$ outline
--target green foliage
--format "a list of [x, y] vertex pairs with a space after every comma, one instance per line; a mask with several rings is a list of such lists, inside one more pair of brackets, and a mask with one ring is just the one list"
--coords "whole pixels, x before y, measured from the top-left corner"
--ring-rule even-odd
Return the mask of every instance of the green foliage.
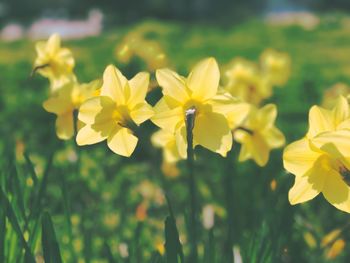
[[52, 263], [60, 263], [62, 262], [61, 255], [58, 243], [51, 218], [48, 212], [44, 212], [42, 216], [42, 242], [44, 258], [45, 262]]

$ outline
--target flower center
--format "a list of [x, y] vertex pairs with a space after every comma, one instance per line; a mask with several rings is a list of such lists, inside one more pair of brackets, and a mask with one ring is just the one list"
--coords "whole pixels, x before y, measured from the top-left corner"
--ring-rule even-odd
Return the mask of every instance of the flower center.
[[339, 160], [335, 160], [334, 163], [334, 165], [336, 169], [342, 177], [342, 178], [346, 184], [350, 186], [350, 172], [348, 168]]
[[125, 105], [119, 105], [121, 106], [117, 106], [113, 112], [112, 118], [120, 125], [124, 127], [128, 127], [131, 121], [131, 117], [130, 116], [128, 107]]
[[208, 104], [204, 104], [201, 102], [191, 99], [184, 104], [183, 108], [184, 116], [185, 116], [188, 111], [191, 110], [195, 110], [196, 117], [197, 116], [200, 114], [204, 114], [203, 113], [211, 111], [211, 106]]
[[350, 172], [345, 166], [341, 166], [339, 169], [339, 173], [340, 173], [345, 183], [349, 186], [350, 186]]

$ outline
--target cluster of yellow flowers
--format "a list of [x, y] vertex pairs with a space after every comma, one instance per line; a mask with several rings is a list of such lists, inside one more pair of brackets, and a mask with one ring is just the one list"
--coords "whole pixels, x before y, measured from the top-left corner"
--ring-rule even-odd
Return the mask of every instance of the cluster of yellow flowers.
[[[185, 116], [190, 110], [195, 116], [193, 130], [193, 146], [200, 145], [225, 157], [232, 147], [233, 141], [241, 142], [242, 146], [239, 160], [243, 161], [251, 158], [255, 160], [258, 165], [263, 166], [267, 163], [270, 149], [282, 146], [285, 140], [283, 135], [274, 125], [277, 113], [276, 106], [272, 104], [266, 105], [260, 109], [246, 98], [254, 95], [259, 88], [255, 82], [249, 82], [249, 77], [245, 77], [245, 83], [240, 80], [250, 71], [249, 67], [233, 65], [226, 73], [229, 80], [226, 86], [220, 87], [220, 72], [218, 64], [214, 58], [207, 58], [195, 65], [188, 77], [184, 77], [167, 68], [156, 70], [156, 78], [158, 83], [162, 88], [163, 96], [153, 108], [145, 100], [149, 84], [150, 75], [144, 71], [129, 80], [114, 66], [110, 65], [105, 69], [102, 82], [98, 80], [93, 81], [87, 84], [79, 84], [73, 72], [74, 60], [71, 52], [67, 49], [60, 46], [60, 39], [58, 35], [54, 35], [46, 42], [38, 42], [37, 47], [38, 57], [35, 62], [35, 70], [50, 80], [51, 84], [51, 97], [43, 103], [46, 110], [57, 115], [57, 136], [62, 139], [70, 139], [74, 133], [73, 111], [78, 111], [78, 120], [76, 141], [78, 145], [86, 145], [93, 144], [106, 140], [109, 148], [114, 152], [123, 156], [130, 156], [136, 147], [138, 139], [135, 134], [138, 126], [149, 119], [161, 129], [152, 136], [152, 141], [155, 145], [163, 148], [166, 162], [175, 162], [186, 157], [187, 142]], [[286, 56], [271, 50], [263, 54], [263, 65], [262, 69], [265, 73], [267, 83], [282, 83], [280, 73], [289, 70]], [[234, 91], [243, 89], [244, 84], [246, 97], [237, 95]], [[254, 72], [250, 77], [255, 81], [256, 77]]]
[[[97, 80], [84, 84], [79, 83], [73, 72], [74, 66], [74, 59], [70, 50], [61, 47], [60, 38], [55, 34], [46, 42], [39, 42], [36, 47], [38, 55], [33, 69], [50, 80], [50, 97], [42, 104], [46, 110], [57, 115], [56, 126], [58, 138], [69, 139], [74, 135], [74, 126], [77, 126], [76, 140], [78, 145], [90, 145], [106, 140], [108, 147], [114, 152], [123, 156], [131, 156], [138, 142], [137, 133], [138, 126], [149, 119], [161, 129], [154, 134], [151, 139], [154, 145], [162, 148], [164, 160], [168, 163], [174, 163], [187, 157], [186, 116], [190, 111], [194, 115], [193, 136], [193, 146], [199, 145], [225, 157], [232, 147], [234, 141], [242, 144], [239, 160], [253, 159], [259, 166], [264, 166], [268, 160], [270, 150], [282, 146], [285, 142], [284, 136], [274, 125], [278, 110], [274, 104], [260, 105], [263, 99], [271, 96], [273, 85], [283, 85], [287, 80], [290, 70], [290, 60], [287, 55], [269, 49], [262, 54], [260, 67], [251, 62], [240, 59], [233, 60], [226, 68], [224, 85], [220, 86], [220, 70], [215, 58], [206, 58], [195, 65], [187, 77], [181, 76], [168, 68], [156, 69], [156, 79], [162, 90], [163, 96], [154, 107], [145, 102], [150, 78], [150, 74], [142, 71], [129, 80], [113, 65], [107, 66], [103, 74], [103, 80]], [[321, 192], [330, 203], [340, 210], [350, 212], [350, 144], [350, 117], [348, 100], [343, 96], [339, 96], [334, 103], [334, 93], [348, 93], [348, 89], [338, 85], [327, 93], [324, 102], [328, 108], [334, 105], [332, 110], [313, 105], [309, 113], [309, 129], [305, 137], [287, 146], [283, 155], [284, 167], [295, 176], [295, 183], [288, 194], [291, 205], [311, 200]], [[78, 122], [74, 124], [74, 111], [78, 112]]]
[[50, 83], [50, 98], [43, 103], [43, 107], [48, 111], [57, 115], [56, 124], [56, 133], [59, 138], [65, 140], [72, 138], [74, 134], [74, 111], [78, 109], [85, 100], [99, 93], [98, 89], [101, 84], [101, 80], [95, 80], [89, 83], [79, 83], [73, 71], [75, 63], [72, 53], [69, 49], [61, 47], [61, 41], [59, 35], [53, 34], [47, 42], [38, 42], [36, 45], [37, 57], [34, 63], [34, 71], [49, 79]]
[[[281, 78], [275, 77], [282, 72], [289, 72], [289, 57], [282, 53], [268, 50], [263, 55], [264, 74], [258, 73], [257, 68], [251, 62], [241, 63], [243, 60], [235, 60], [226, 67], [226, 83], [223, 87], [219, 86], [220, 74], [219, 67], [213, 58], [204, 60], [197, 64], [187, 78], [178, 75], [168, 69], [161, 69], [156, 72], [157, 81], [163, 89], [163, 97], [155, 107], [157, 113], [151, 120], [162, 129], [153, 135], [152, 140], [155, 145], [164, 149], [164, 158], [166, 162], [175, 162], [186, 157], [185, 123], [184, 118], [186, 111], [192, 108], [196, 109], [196, 118], [193, 132], [194, 136], [194, 145], [198, 144], [224, 156], [231, 150], [233, 140], [242, 144], [239, 160], [244, 161], [251, 158], [260, 166], [267, 165], [270, 149], [281, 147], [285, 141], [283, 134], [274, 126], [277, 113], [276, 105], [270, 104], [259, 109], [256, 104], [257, 100], [252, 101], [250, 98], [260, 97], [261, 84], [260, 79], [264, 76], [264, 84], [281, 82]], [[284, 73], [285, 79], [288, 73]]]

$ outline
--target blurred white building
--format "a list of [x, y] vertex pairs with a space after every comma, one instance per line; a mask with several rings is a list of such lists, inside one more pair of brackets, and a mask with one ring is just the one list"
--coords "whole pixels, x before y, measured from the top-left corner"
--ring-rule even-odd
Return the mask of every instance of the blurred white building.
[[100, 34], [102, 30], [103, 15], [101, 11], [97, 10], [90, 10], [87, 20], [79, 20], [57, 19], [52, 19], [48, 18], [39, 20], [33, 23], [30, 27], [27, 32], [27, 36], [32, 39], [40, 39], [49, 37], [52, 33], [58, 33], [64, 39], [78, 39], [91, 36], [96, 36]]
[[29, 28], [27, 29], [21, 25], [12, 23], [8, 24], [1, 30], [0, 35], [1, 40], [8, 41], [12, 41], [27, 37], [31, 39], [43, 39], [48, 38], [51, 34], [56, 33], [60, 34], [63, 39], [78, 39], [93, 36], [97, 36], [102, 33], [103, 25], [103, 13], [99, 10], [94, 9], [89, 12], [87, 19], [83, 20], [58, 19], [48, 18], [39, 19], [29, 26]]

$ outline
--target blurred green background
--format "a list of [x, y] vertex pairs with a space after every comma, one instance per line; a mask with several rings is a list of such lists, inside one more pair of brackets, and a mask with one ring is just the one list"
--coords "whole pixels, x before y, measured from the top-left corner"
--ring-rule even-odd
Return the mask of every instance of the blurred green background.
[[[35, 56], [35, 40], [24, 37], [13, 41], [0, 41], [0, 86], [1, 186], [12, 206], [17, 220], [25, 238], [31, 242], [37, 262], [43, 262], [39, 235], [40, 227], [34, 232], [26, 230], [26, 219], [33, 212], [33, 226], [37, 221], [39, 212], [48, 211], [52, 218], [62, 257], [64, 262], [159, 262], [155, 251], [161, 252], [164, 241], [164, 221], [169, 212], [164, 195], [168, 195], [173, 208], [184, 251], [188, 253], [186, 221], [188, 214], [188, 194], [185, 162], [180, 162], [178, 176], [165, 175], [160, 169], [161, 151], [151, 146], [150, 136], [157, 128], [150, 123], [146, 123], [134, 156], [128, 159], [115, 155], [102, 143], [77, 149], [73, 141], [60, 141], [55, 134], [55, 116], [44, 111], [42, 104], [49, 94], [47, 80], [37, 75], [30, 77]], [[276, 124], [285, 135], [288, 143], [302, 137], [307, 129], [308, 109], [315, 104], [320, 104], [324, 90], [339, 82], [350, 83], [350, 17], [347, 13], [329, 12], [325, 10], [350, 7], [349, 1], [296, 1], [280, 4], [275, 1], [195, 1], [189, 5], [186, 1], [99, 1], [98, 5], [93, 1], [4, 1], [0, 3], [1, 22], [5, 27], [8, 22], [29, 23], [46, 14], [60, 16], [56, 8], [63, 7], [62, 16], [75, 19], [85, 16], [91, 8], [99, 8], [105, 16], [105, 28], [100, 35], [64, 41], [64, 45], [72, 50], [76, 61], [75, 72], [82, 83], [101, 77], [106, 64], [114, 63], [129, 77], [146, 68], [144, 63], [136, 58], [127, 64], [120, 63], [115, 57], [116, 47], [129, 32], [148, 28], [148, 38], [157, 41], [163, 48], [172, 66], [185, 75], [196, 62], [207, 56], [214, 56], [221, 66], [238, 56], [257, 62], [263, 50], [270, 47], [288, 53], [292, 61], [292, 74], [286, 86], [274, 90], [274, 95], [267, 102], [276, 103], [279, 113]], [[202, 262], [229, 262], [221, 255], [226, 248], [227, 222], [226, 201], [234, 203], [234, 243], [244, 262], [346, 262], [350, 257], [348, 246], [335, 259], [326, 259], [330, 246], [321, 246], [321, 240], [330, 232], [341, 227], [341, 237], [347, 242], [350, 238], [348, 227], [348, 215], [332, 207], [320, 197], [308, 203], [292, 207], [288, 201], [288, 191], [293, 182], [293, 176], [285, 172], [282, 165], [282, 149], [272, 151], [268, 165], [261, 169], [251, 161], [242, 163], [232, 160], [228, 170], [227, 161], [199, 147], [196, 151], [196, 168], [200, 207], [211, 206], [215, 212], [215, 225], [210, 231], [200, 227], [200, 254], [203, 258]], [[13, 220], [7, 219], [0, 212], [2, 229], [0, 246], [5, 253], [4, 262], [19, 262], [25, 258], [18, 248], [22, 242], [12, 224]], [[273, 23], [267, 19], [266, 12], [275, 8], [279, 10], [301, 9], [319, 20], [312, 28], [302, 23]], [[234, 187], [228, 201], [225, 192], [224, 174], [232, 173]], [[156, 88], [146, 98], [153, 106], [161, 94]], [[53, 155], [52, 165], [45, 176], [45, 166]], [[240, 147], [234, 144], [234, 159]], [[314, 14], [310, 10], [321, 11]], [[270, 186], [276, 182], [276, 188]]]

